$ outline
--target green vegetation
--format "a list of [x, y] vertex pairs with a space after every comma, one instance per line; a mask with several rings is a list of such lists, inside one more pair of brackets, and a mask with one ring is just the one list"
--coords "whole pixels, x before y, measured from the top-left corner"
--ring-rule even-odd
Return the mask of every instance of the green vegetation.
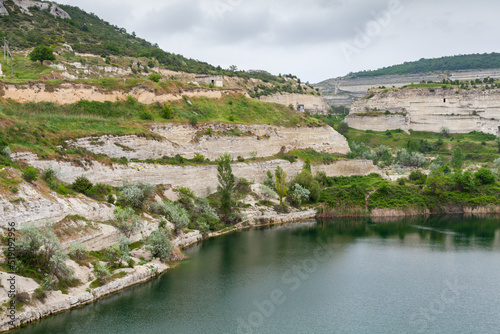
[[29, 56], [30, 60], [36, 62], [36, 61], [40, 61], [40, 65], [43, 66], [43, 62], [46, 61], [52, 61], [56, 60], [56, 57], [53, 52], [53, 49], [45, 45], [37, 45], [32, 52], [30, 52], [28, 56]]
[[22, 176], [27, 182], [31, 183], [37, 180], [38, 178], [39, 171], [35, 168], [31, 166], [28, 166], [27, 168], [23, 170], [23, 172]]
[[280, 205], [282, 206], [284, 205], [283, 200], [283, 198], [287, 195], [288, 189], [286, 179], [287, 174], [283, 171], [281, 167], [277, 166], [275, 173], [275, 183], [276, 191], [278, 195], [280, 201]]
[[[280, 89], [288, 89], [287, 83], [282, 86], [284, 80], [282, 76], [275, 76], [263, 70], [252, 70], [246, 71], [238, 70], [235, 65], [225, 69], [197, 60], [187, 58], [181, 55], [168, 52], [161, 50], [157, 44], [153, 44], [137, 36], [134, 32], [128, 33], [125, 28], [120, 28], [101, 19], [92, 13], [89, 14], [77, 7], [66, 5], [58, 5], [70, 15], [72, 19], [63, 19], [54, 17], [48, 10], [40, 10], [36, 7], [29, 7], [31, 16], [20, 11], [11, 0], [7, 0], [3, 3], [10, 15], [1, 16], [2, 26], [0, 38], [6, 37], [14, 49], [24, 49], [41, 45], [45, 45], [56, 48], [65, 43], [69, 44], [75, 52], [98, 55], [102, 58], [102, 62], [113, 65], [112, 57], [135, 57], [141, 59], [134, 70], [148, 73], [150, 68], [158, 65], [171, 70], [193, 73], [243, 77], [243, 79], [255, 78]], [[290, 74], [286, 76], [291, 80], [298, 82], [294, 91], [298, 93], [305, 92], [296, 76]]]
[[492, 53], [488, 54], [477, 54], [453, 56], [444, 57], [432, 59], [422, 59], [412, 62], [406, 62], [402, 64], [371, 71], [364, 71], [350, 74], [353, 78], [362, 77], [372, 77], [386, 75], [396, 75], [422, 73], [448, 71], [469, 70], [492, 69], [496, 69], [500, 68], [500, 53]]
[[171, 244], [168, 233], [163, 229], [158, 229], [160, 230], [153, 231], [146, 242], [146, 249], [150, 251], [153, 255], [153, 257], [157, 257], [162, 261], [166, 261], [170, 259], [172, 255], [173, 247]]
[[[0, 103], [0, 139], [3, 143], [1, 149], [5, 153], [0, 156], [0, 165], [15, 165], [4, 155], [9, 155], [10, 150], [19, 151], [30, 151], [36, 153], [43, 158], [58, 158], [65, 156], [78, 165], [82, 165], [82, 160], [103, 159], [82, 149], [70, 147], [65, 141], [85, 136], [118, 135], [134, 134], [148, 138], [157, 138], [149, 130], [150, 121], [165, 122], [165, 109], [170, 122], [190, 122], [194, 119], [196, 123], [207, 122], [228, 122], [229, 116], [234, 116], [234, 123], [251, 124], [270, 124], [286, 126], [318, 126], [322, 124], [319, 120], [307, 116], [283, 106], [248, 99], [241, 95], [226, 95], [221, 99], [191, 98], [191, 105], [184, 100], [173, 102], [164, 106], [142, 104], [131, 98], [122, 102], [96, 102], [82, 101], [69, 105], [58, 105], [46, 102], [34, 103], [21, 103], [6, 101]], [[144, 120], [144, 113], [151, 115], [148, 120]], [[6, 147], [10, 147], [8, 153]]]
[[217, 177], [219, 183], [217, 187], [217, 191], [220, 199], [220, 205], [219, 209], [221, 213], [222, 217], [222, 221], [227, 223], [232, 221], [233, 212], [235, 211], [235, 205], [236, 203], [234, 199], [235, 183], [235, 178], [232, 172], [231, 163], [231, 157], [229, 154], [225, 154], [225, 155], [216, 160], [218, 165], [217, 169], [218, 173]]
[[377, 208], [382, 209], [397, 209], [405, 211], [412, 210], [423, 213], [426, 209], [435, 214], [451, 212], [459, 212], [466, 207], [475, 208], [479, 206], [485, 207], [489, 205], [496, 206], [500, 204], [500, 188], [496, 178], [491, 170], [484, 168], [474, 173], [458, 170], [452, 173], [444, 169], [435, 170], [428, 177], [419, 172], [412, 173], [407, 181], [399, 182], [393, 182], [382, 179], [377, 173], [367, 176], [339, 177], [332, 178], [323, 176], [316, 177], [324, 187], [319, 201], [325, 204], [320, 210], [322, 215], [329, 216], [347, 216], [368, 215], [370, 211]]
[[[15, 270], [16, 274], [33, 278], [41, 285], [40, 296], [44, 295], [44, 291], [48, 290], [63, 289], [69, 286], [74, 286], [79, 283], [73, 276], [73, 269], [65, 264], [67, 257], [57, 237], [50, 227], [46, 225], [39, 227], [33, 225], [29, 225], [20, 229], [15, 241], [16, 253], [16, 259]], [[4, 250], [6, 257], [8, 251], [6, 247]]]
[[[382, 162], [387, 165], [392, 163], [391, 155], [396, 154], [399, 150], [404, 149], [412, 155], [419, 153], [429, 157], [435, 157], [439, 155], [444, 158], [446, 162], [451, 160], [454, 152], [458, 147], [461, 151], [463, 156], [463, 165], [482, 163], [492, 163], [498, 156], [498, 146], [495, 135], [488, 134], [473, 131], [467, 134], [449, 134], [426, 132], [410, 131], [410, 135], [400, 130], [388, 130], [384, 132], [368, 131], [363, 131], [350, 128], [346, 136], [353, 151], [347, 156], [351, 158], [364, 158], [372, 160], [377, 163]], [[389, 156], [386, 152], [390, 152]]]

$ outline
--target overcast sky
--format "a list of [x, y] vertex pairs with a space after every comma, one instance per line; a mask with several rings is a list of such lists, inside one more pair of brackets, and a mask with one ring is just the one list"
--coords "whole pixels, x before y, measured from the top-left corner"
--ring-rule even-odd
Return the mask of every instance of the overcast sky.
[[453, 0], [209, 0], [57, 0], [57, 2], [76, 6], [93, 13], [112, 24], [122, 27], [153, 43], [158, 43], [162, 49], [226, 68], [234, 64], [240, 69], [264, 69], [274, 74], [289, 73], [297, 75], [304, 81], [316, 82], [362, 70], [374, 69], [414, 60], [460, 54], [492, 52], [499, 52], [498, 15], [500, 11], [500, 1], [494, 0], [461, 1]]

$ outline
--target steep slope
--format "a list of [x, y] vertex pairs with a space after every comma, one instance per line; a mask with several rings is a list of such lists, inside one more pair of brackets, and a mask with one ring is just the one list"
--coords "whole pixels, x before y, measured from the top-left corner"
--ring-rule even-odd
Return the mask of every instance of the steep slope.
[[440, 82], [444, 79], [459, 80], [469, 80], [482, 79], [487, 77], [500, 78], [500, 53], [493, 53], [489, 54], [479, 54], [445, 57], [434, 59], [424, 59], [414, 62], [407, 62], [400, 65], [396, 65], [372, 71], [366, 71], [351, 73], [343, 77], [333, 78], [325, 80], [313, 85], [318, 88], [325, 97], [329, 104], [335, 106], [349, 106], [354, 102], [361, 99], [369, 89], [382, 86], [389, 87], [400, 87], [414, 83], [420, 83], [422, 80]]

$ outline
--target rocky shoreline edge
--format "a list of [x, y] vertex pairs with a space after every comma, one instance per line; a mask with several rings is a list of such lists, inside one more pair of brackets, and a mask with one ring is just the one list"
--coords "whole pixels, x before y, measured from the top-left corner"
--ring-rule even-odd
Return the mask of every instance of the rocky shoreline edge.
[[[76, 296], [65, 295], [59, 292], [59, 298], [48, 298], [47, 302], [40, 306], [27, 311], [20, 312], [16, 312], [15, 316], [15, 320], [11, 320], [6, 313], [4, 318], [0, 319], [0, 332], [5, 332], [28, 324], [41, 319], [55, 314], [86, 305], [106, 296], [147, 281], [159, 276], [170, 268], [167, 264], [162, 263], [156, 259], [144, 265], [135, 266], [132, 271], [124, 277], [117, 279], [102, 286], [80, 294]], [[197, 231], [187, 233], [173, 241], [181, 248], [185, 248], [207, 239], [242, 230], [255, 227], [285, 224], [292, 223], [315, 218], [317, 210], [313, 209], [308, 210], [290, 213], [288, 214], [280, 214], [257, 217], [254, 224], [239, 224], [233, 228], [224, 231], [211, 233], [205, 238]], [[19, 275], [15, 278], [21, 278]]]

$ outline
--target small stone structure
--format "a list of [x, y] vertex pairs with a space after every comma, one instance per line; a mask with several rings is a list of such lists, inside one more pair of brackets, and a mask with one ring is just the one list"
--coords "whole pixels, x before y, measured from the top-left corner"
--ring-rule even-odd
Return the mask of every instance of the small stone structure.
[[198, 76], [195, 78], [196, 82], [203, 83], [210, 85], [212, 85], [215, 87], [223, 87], [224, 85], [223, 83], [224, 77], [220, 75], [216, 75], [210, 76], [211, 75], [208, 75], [204, 76]]

